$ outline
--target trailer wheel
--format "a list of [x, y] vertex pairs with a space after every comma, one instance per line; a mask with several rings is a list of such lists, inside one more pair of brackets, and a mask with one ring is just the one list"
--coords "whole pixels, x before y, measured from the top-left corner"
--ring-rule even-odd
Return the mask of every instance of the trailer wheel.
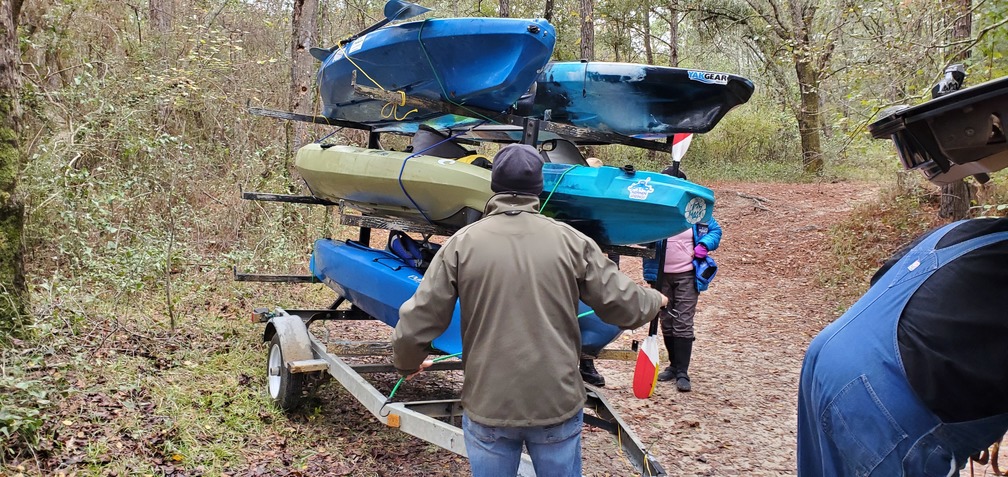
[[270, 342], [267, 363], [267, 389], [271, 398], [277, 406], [286, 411], [295, 410], [303, 401], [305, 388], [305, 374], [290, 373], [284, 364], [283, 352], [279, 335], [274, 335]]

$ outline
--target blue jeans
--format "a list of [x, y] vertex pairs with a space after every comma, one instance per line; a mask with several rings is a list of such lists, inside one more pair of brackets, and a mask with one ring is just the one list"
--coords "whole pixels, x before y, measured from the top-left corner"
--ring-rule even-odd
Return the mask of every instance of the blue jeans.
[[581, 477], [581, 436], [583, 421], [583, 410], [573, 417], [556, 425], [528, 427], [499, 427], [485, 426], [470, 420], [467, 414], [463, 413], [463, 433], [467, 452], [473, 477], [513, 477], [517, 474], [522, 452], [523, 443], [528, 449], [537, 477]]

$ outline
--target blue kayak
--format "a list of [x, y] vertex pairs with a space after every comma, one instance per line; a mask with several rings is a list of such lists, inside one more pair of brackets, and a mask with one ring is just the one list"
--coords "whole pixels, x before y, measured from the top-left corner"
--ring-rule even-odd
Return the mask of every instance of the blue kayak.
[[[318, 72], [317, 81], [323, 104], [323, 116], [372, 125], [403, 124], [402, 131], [415, 131], [420, 122], [440, 118], [444, 114], [403, 107], [357, 94], [352, 86], [352, 75], [356, 75], [357, 84], [392, 92], [401, 92], [408, 96], [448, 102], [502, 112], [512, 106], [532, 85], [551, 56], [556, 38], [554, 27], [542, 19], [480, 18], [446, 18], [405, 23], [376, 30], [335, 49], [322, 63]], [[458, 124], [476, 120], [458, 116], [444, 119], [440, 123]]]
[[655, 172], [639, 171], [629, 172], [620, 168], [605, 166], [595, 168], [569, 164], [547, 163], [543, 166], [544, 188], [541, 198], [543, 214], [568, 223], [602, 244], [623, 245], [638, 244], [658, 240], [678, 234], [699, 222], [709, 221], [714, 209], [714, 194], [710, 189], [685, 180]]
[[518, 114], [596, 130], [640, 137], [666, 137], [675, 133], [708, 133], [731, 109], [748, 101], [755, 90], [753, 83], [744, 77], [725, 73], [631, 63], [603, 62], [550, 62], [536, 81], [534, 100], [519, 106]]
[[[313, 275], [367, 314], [393, 327], [398, 323], [400, 306], [414, 294], [423, 276], [422, 272], [390, 252], [364, 246], [356, 242], [321, 239], [315, 242], [310, 267]], [[586, 304], [580, 303], [578, 312], [585, 315], [579, 319], [582, 335], [582, 351], [593, 356], [620, 335], [620, 328], [601, 321], [591, 310]], [[431, 343], [435, 348], [447, 354], [461, 353], [462, 347], [459, 307], [457, 303], [449, 328]]]

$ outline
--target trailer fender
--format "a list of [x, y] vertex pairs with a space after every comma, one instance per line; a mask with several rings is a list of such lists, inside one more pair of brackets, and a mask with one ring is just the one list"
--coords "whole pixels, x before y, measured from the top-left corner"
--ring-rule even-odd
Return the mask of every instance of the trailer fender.
[[314, 357], [311, 348], [311, 340], [306, 326], [301, 318], [296, 315], [283, 314], [272, 317], [267, 324], [263, 337], [264, 342], [270, 342], [275, 335], [279, 337], [281, 347], [283, 354], [285, 365], [297, 361], [312, 360]]

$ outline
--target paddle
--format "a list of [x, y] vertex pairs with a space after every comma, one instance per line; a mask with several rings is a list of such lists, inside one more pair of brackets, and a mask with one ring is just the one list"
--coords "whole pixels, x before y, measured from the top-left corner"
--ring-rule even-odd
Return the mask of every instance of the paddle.
[[396, 20], [410, 18], [424, 13], [430, 11], [430, 9], [419, 5], [401, 0], [389, 0], [384, 7], [384, 12], [385, 19], [380, 21], [360, 32], [352, 36], [342, 40], [336, 45], [327, 49], [314, 47], [310, 49], [311, 55], [320, 61], [325, 61], [332, 52], [337, 48], [346, 44], [391, 22]]
[[[646, 399], [652, 395], [657, 382], [659, 350], [657, 335], [659, 320], [657, 315], [650, 323], [648, 335], [640, 346], [634, 373], [632, 384], [634, 394], [637, 398]], [[673, 145], [672, 156], [673, 154], [672, 175], [677, 177], [679, 170], [680, 162], [691, 142], [692, 134], [675, 134], [672, 139]], [[656, 251], [656, 257], [658, 264], [658, 270], [655, 285], [659, 291], [663, 280], [665, 255], [665, 250], [662, 248]]]

